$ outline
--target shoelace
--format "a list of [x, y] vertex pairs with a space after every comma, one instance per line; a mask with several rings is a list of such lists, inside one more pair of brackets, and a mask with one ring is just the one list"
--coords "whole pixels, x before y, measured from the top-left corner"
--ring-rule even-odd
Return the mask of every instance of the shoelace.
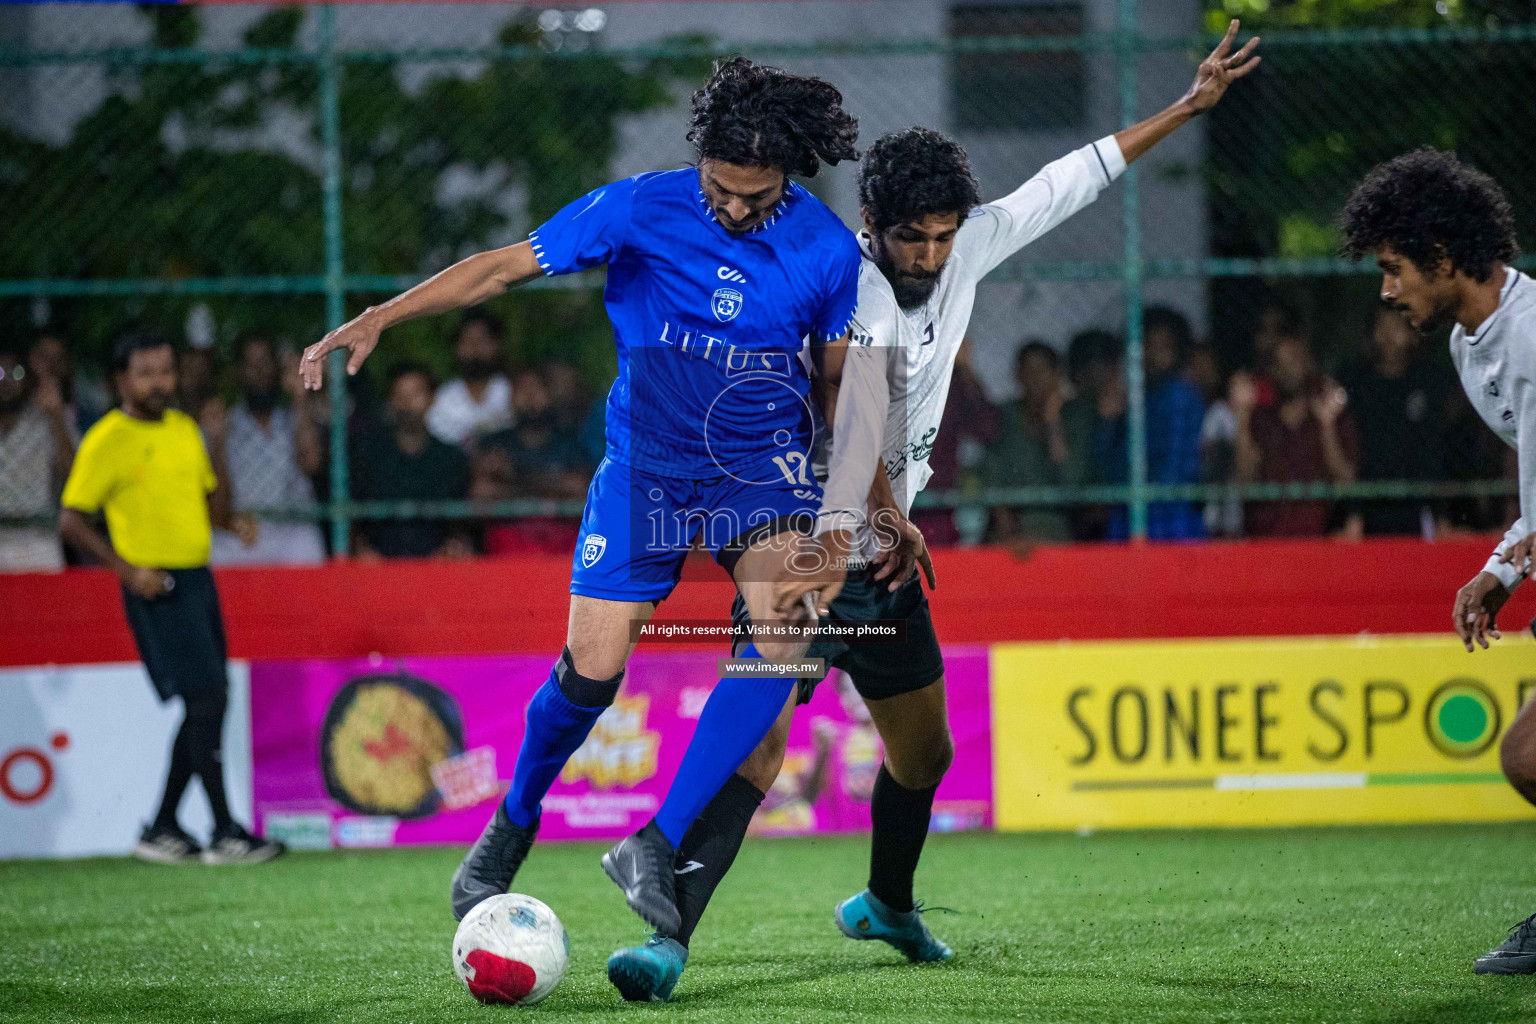
[[929, 907], [921, 900], [914, 901], [913, 912], [920, 915], [932, 912], [943, 912], [958, 915], [962, 912], [947, 907], [939, 906]]
[[1509, 929], [1509, 941], [1523, 944], [1536, 942], [1536, 913]]

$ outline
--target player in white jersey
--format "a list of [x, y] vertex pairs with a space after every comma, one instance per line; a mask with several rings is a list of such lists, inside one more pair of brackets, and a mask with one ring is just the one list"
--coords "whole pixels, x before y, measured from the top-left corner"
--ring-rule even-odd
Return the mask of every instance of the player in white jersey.
[[[1536, 282], [1510, 265], [1519, 254], [1511, 207], [1494, 179], [1458, 161], [1454, 154], [1423, 148], [1375, 167], [1348, 200], [1343, 219], [1347, 253], [1356, 260], [1372, 256], [1383, 272], [1381, 301], [1399, 312], [1423, 334], [1451, 325], [1450, 354], [1467, 397], [1487, 425], [1518, 453], [1519, 516], [1480, 571], [1457, 593], [1453, 608], [1454, 628], [1469, 653], [1500, 637], [1496, 617], [1519, 582], [1530, 574], [1532, 549], [1536, 542]], [[1520, 710], [1501, 743], [1501, 764], [1506, 777], [1521, 795], [1536, 805], [1536, 701]], [[1536, 974], [1536, 919], [1535, 915], [1511, 929], [1508, 940], [1475, 961], [1476, 973]]]
[[[870, 887], [836, 907], [836, 924], [850, 939], [883, 939], [915, 962], [949, 959], [952, 950], [928, 931], [912, 898], [913, 877], [928, 828], [935, 791], [954, 754], [946, 716], [943, 662], [916, 563], [932, 578], [921, 534], [906, 517], [914, 498], [931, 476], [928, 459], [943, 411], [956, 355], [967, 329], [978, 283], [1002, 261], [1091, 202], [1133, 161], [1182, 124], [1214, 106], [1229, 85], [1255, 68], [1256, 37], [1234, 53], [1235, 20], [1184, 96], [1158, 115], [1052, 162], [1010, 195], [983, 206], [963, 148], [940, 132], [914, 127], [882, 137], [863, 157], [859, 186], [864, 225], [858, 307], [844, 360], [828, 374], [837, 381], [825, 494], [816, 528], [827, 557], [779, 586], [777, 611], [784, 616], [810, 594], [822, 616], [845, 622], [894, 621], [904, 626], [905, 640], [847, 645], [819, 640], [809, 651], [848, 673], [885, 745], [871, 801], [873, 827]], [[682, 928], [641, 947], [619, 950], [609, 959], [610, 978], [655, 977], [651, 998], [668, 998], [686, 960], [686, 946], [711, 894], [734, 858], [748, 823], [783, 763], [792, 705], [765, 740], [698, 818], [678, 849], [676, 897]], [[798, 697], [803, 704], [818, 680], [802, 680]], [[746, 610], [738, 601], [733, 617], [745, 627]]]

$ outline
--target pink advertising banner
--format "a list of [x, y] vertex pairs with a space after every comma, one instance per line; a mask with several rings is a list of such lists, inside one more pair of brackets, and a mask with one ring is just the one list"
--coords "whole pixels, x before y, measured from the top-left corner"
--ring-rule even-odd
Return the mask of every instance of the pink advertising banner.
[[[548, 675], [553, 658], [542, 655], [258, 662], [251, 664], [253, 795], [258, 828], [300, 847], [467, 844], [475, 839], [507, 785], [524, 730], [524, 708]], [[631, 658], [620, 697], [569, 762], [545, 800], [540, 840], [613, 840], [639, 829], [658, 809], [716, 679], [716, 651], [645, 652]], [[784, 768], [753, 824], [755, 834], [788, 835], [868, 829], [870, 794], [883, 752], [878, 735], [846, 676], [834, 670], [795, 717]], [[947, 690], [957, 758], [937, 793], [932, 828], [943, 831], [992, 827], [992, 782], [987, 648], [963, 647], [946, 650]]]

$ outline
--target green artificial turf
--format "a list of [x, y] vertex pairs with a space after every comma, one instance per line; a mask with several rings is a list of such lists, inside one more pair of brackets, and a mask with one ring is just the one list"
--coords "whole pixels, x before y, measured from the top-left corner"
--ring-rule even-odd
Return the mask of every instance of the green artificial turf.
[[571, 932], [572, 959], [562, 986], [536, 1010], [475, 1005], [451, 972], [447, 882], [459, 851], [441, 849], [297, 854], [268, 865], [238, 868], [160, 867], [119, 860], [0, 863], [0, 1020], [235, 1022], [575, 1020], [760, 1021], [1024, 1020], [1102, 1022], [1479, 1022], [1536, 1020], [1536, 977], [1475, 977], [1471, 961], [1536, 907], [1536, 826], [1502, 826], [1022, 835], [935, 836], [919, 873], [920, 896], [958, 912], [931, 914], [931, 924], [957, 951], [950, 965], [910, 967], [883, 944], [846, 941], [831, 926], [831, 905], [863, 886], [867, 839], [749, 841], [695, 939], [692, 961], [671, 1005], [624, 1005], [605, 979], [604, 960], [613, 947], [643, 939], [642, 931], [598, 866], [599, 847], [550, 844], [537, 848], [515, 887], [551, 904]]

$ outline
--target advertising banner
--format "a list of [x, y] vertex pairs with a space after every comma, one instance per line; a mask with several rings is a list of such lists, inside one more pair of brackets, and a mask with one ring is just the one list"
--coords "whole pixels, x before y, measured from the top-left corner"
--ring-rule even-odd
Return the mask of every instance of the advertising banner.
[[997, 764], [996, 816], [999, 829], [1303, 825], [1334, 823], [1504, 821], [1536, 817], [1500, 775], [1498, 742], [1519, 707], [1536, 691], [1536, 642], [1516, 636], [1469, 656], [1453, 637], [1381, 637], [996, 645], [992, 650], [994, 756]]
[[[252, 665], [252, 732], [255, 809], [261, 829], [301, 847], [473, 842], [507, 787], [523, 734], [525, 707], [551, 670], [552, 655], [493, 656], [262, 662]], [[540, 839], [616, 839], [639, 829], [658, 809], [717, 677], [718, 650], [637, 653], [630, 659], [621, 694], [569, 762], [545, 800]], [[869, 795], [883, 753], [867, 712], [842, 673], [833, 673], [795, 717], [785, 767], [753, 826], [760, 834], [800, 834], [857, 830], [869, 826]], [[986, 649], [952, 649], [946, 656], [951, 724], [957, 747], [956, 762], [938, 792], [933, 825], [940, 830], [991, 826], [991, 748]]]
[[[182, 718], [180, 701], [160, 704], [141, 664], [133, 663], [0, 670], [0, 858], [123, 855], [134, 846], [144, 825], [158, 810], [174, 737]], [[246, 663], [229, 663], [231, 690], [225, 725], [223, 752], [227, 796], [233, 814], [242, 821], [250, 821], [251, 773]], [[207, 839], [212, 819], [200, 784], [194, 779], [182, 801], [180, 823], [196, 838]]]

